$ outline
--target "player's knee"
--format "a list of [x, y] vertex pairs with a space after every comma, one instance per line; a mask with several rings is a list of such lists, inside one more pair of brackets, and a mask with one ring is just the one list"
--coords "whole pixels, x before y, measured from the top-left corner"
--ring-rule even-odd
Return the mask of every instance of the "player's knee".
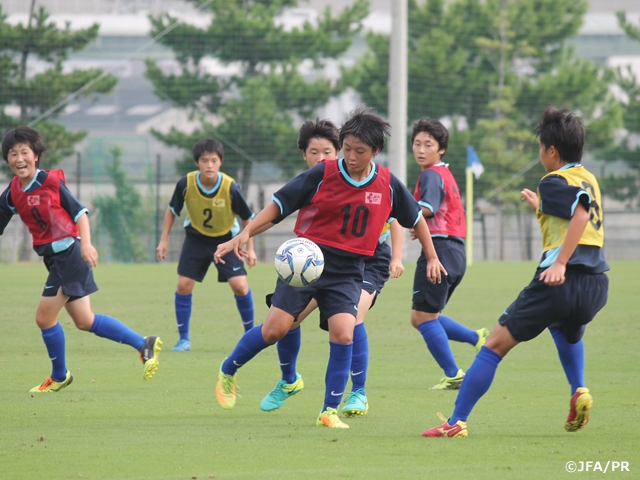
[[[234, 295], [242, 297], [247, 295], [249, 291], [249, 287], [247, 282], [246, 281], [234, 282], [229, 282], [229, 284], [234, 294]], [[242, 277], [245, 278], [247, 277]]]
[[180, 277], [178, 283], [176, 291], [180, 295], [188, 295], [192, 293], [194, 287], [195, 281], [184, 277]]

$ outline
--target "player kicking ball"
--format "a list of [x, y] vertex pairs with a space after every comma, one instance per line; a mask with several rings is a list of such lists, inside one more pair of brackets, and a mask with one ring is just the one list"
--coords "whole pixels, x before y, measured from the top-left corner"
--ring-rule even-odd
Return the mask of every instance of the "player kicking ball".
[[0, 236], [14, 214], [18, 214], [32, 235], [34, 250], [42, 257], [49, 274], [36, 313], [36, 323], [40, 329], [52, 364], [52, 375], [29, 392], [36, 393], [56, 392], [71, 384], [74, 378], [66, 366], [64, 330], [56, 319], [60, 311], [64, 306], [77, 328], [120, 343], [124, 343], [138, 350], [144, 367], [143, 380], [152, 379], [158, 368], [158, 358], [162, 344], [160, 338], [155, 336], [143, 337], [116, 319], [106, 315], [93, 313], [90, 303], [90, 295], [98, 290], [93, 278], [92, 267], [97, 266], [98, 254], [91, 242], [88, 211], [66, 188], [63, 170], [44, 171], [39, 168], [39, 159], [46, 149], [39, 131], [23, 126], [7, 132], [2, 142], [2, 155], [15, 175], [10, 184], [0, 196]]
[[548, 107], [534, 132], [539, 138], [540, 159], [547, 173], [539, 182], [537, 194], [527, 189], [522, 190], [522, 197], [536, 212], [543, 238], [543, 254], [533, 279], [503, 314], [467, 372], [456, 399], [453, 414], [443, 424], [423, 432], [424, 437], [468, 437], [467, 418], [477, 402], [489, 389], [500, 361], [518, 343], [531, 340], [548, 328], [555, 342], [562, 365], [571, 387], [570, 411], [564, 427], [569, 432], [579, 431], [588, 423], [593, 400], [584, 380], [584, 345], [582, 339], [586, 326], [607, 303], [608, 277], [604, 274], [609, 268], [602, 251], [604, 243], [603, 215], [600, 190], [596, 178], [580, 164], [584, 142], [584, 128], [580, 120], [569, 111]]
[[328, 319], [330, 352], [326, 374], [324, 403], [315, 425], [333, 428], [349, 428], [338, 417], [337, 410], [346, 388], [352, 356], [354, 331], [363, 275], [364, 258], [373, 255], [385, 222], [393, 216], [405, 228], [413, 227], [429, 259], [428, 278], [435, 282], [441, 280], [441, 274], [446, 272], [439, 261], [418, 204], [403, 184], [387, 169], [372, 160], [382, 149], [390, 130], [389, 124], [376, 115], [357, 109], [339, 131], [344, 158], [322, 162], [293, 179], [273, 195], [273, 202], [263, 209], [236, 238], [219, 246], [214, 257], [215, 262], [231, 251], [242, 256], [241, 246], [258, 232], [264, 231], [271, 223], [300, 209], [294, 231], [297, 235], [310, 239], [321, 247], [325, 261], [324, 270], [320, 278], [310, 286], [297, 288], [278, 280], [268, 315], [264, 323], [247, 331], [221, 366], [216, 387], [216, 397], [222, 408], [232, 409], [236, 402], [236, 371], [260, 352], [286, 335], [295, 319], [315, 296], [321, 314]]

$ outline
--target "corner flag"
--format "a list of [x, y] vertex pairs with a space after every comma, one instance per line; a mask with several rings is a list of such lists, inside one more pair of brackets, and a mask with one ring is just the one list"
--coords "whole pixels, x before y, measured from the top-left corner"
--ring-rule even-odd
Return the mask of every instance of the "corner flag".
[[467, 146], [467, 168], [471, 169], [474, 175], [475, 179], [479, 179], [483, 172], [484, 172], [484, 168], [477, 154], [472, 146]]

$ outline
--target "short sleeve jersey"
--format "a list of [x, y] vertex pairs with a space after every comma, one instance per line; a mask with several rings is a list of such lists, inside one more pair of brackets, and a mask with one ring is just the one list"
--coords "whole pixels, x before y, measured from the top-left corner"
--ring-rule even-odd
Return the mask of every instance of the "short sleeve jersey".
[[568, 226], [579, 202], [590, 213], [590, 220], [575, 251], [568, 262], [568, 266], [573, 266], [590, 273], [601, 273], [610, 269], [605, 259], [602, 248], [604, 239], [603, 215], [599, 189], [596, 178], [579, 164], [567, 164], [562, 169], [545, 175], [538, 185], [538, 194], [539, 204], [537, 214], [543, 238], [543, 252], [540, 267], [545, 268], [550, 266], [555, 262], [566, 236]]
[[[312, 168], [304, 172], [289, 182], [273, 195], [272, 200], [279, 205], [281, 213], [281, 219], [310, 204], [312, 200], [317, 193], [323, 181], [326, 167], [325, 162], [321, 162]], [[399, 179], [389, 172], [389, 191], [383, 194], [390, 195], [391, 203], [391, 211], [390, 216], [399, 222], [404, 228], [411, 228], [420, 220], [421, 210], [417, 202]], [[337, 164], [338, 168], [338, 174], [343, 182], [347, 182], [350, 186], [364, 190], [374, 182], [379, 172], [379, 166], [373, 161], [370, 174], [362, 181], [356, 182], [349, 176], [343, 159], [339, 159]], [[343, 249], [330, 247], [321, 242], [316, 242], [339, 254], [351, 256], [356, 254]], [[335, 222], [342, 226], [345, 220], [344, 214], [336, 215]], [[378, 230], [376, 237], [380, 235]]]
[[422, 208], [426, 206], [434, 215], [426, 220], [433, 237], [447, 237], [463, 242], [466, 235], [466, 219], [458, 186], [447, 165], [441, 162], [421, 172], [415, 187], [414, 196]]
[[[251, 208], [247, 203], [238, 184], [234, 181], [231, 181], [228, 191], [228, 199], [226, 195], [224, 200], [230, 202], [232, 212], [238, 216], [243, 220], [250, 220], [254, 215]], [[185, 206], [185, 201], [188, 190], [188, 177], [184, 176], [177, 183], [170, 201], [169, 207], [175, 216], [180, 216], [182, 210]], [[229, 232], [219, 236], [213, 236], [205, 235], [200, 232], [191, 225], [191, 220], [188, 215], [184, 221], [185, 232], [190, 235], [194, 235], [217, 242], [223, 242], [229, 240], [239, 233], [240, 227], [237, 221], [235, 221]], [[219, 174], [215, 185], [210, 189], [204, 188], [200, 181], [200, 175], [198, 171], [195, 176], [196, 189], [190, 190], [195, 194], [205, 198], [214, 199], [220, 193], [223, 177]], [[210, 221], [215, 222], [213, 215]], [[205, 222], [207, 213], [205, 213]]]
[[[77, 236], [78, 231], [75, 224], [82, 215], [88, 211], [71, 193], [64, 182], [64, 175], [59, 171], [48, 172], [44, 170], [37, 170], [30, 184], [24, 189], [14, 185], [25, 198], [20, 200], [20, 204], [28, 207], [20, 206], [11, 196], [11, 184], [0, 196], [0, 236], [15, 213], [19, 214], [30, 227], [42, 227], [38, 236], [34, 235], [34, 249], [38, 255], [43, 256], [53, 255], [67, 249], [73, 242], [73, 237]], [[47, 207], [48, 212], [44, 212], [44, 204], [34, 205], [43, 201], [40, 194], [47, 190], [47, 195], [57, 197], [50, 200], [57, 206], [53, 209]], [[54, 178], [58, 182], [53, 188], [47, 187]], [[65, 228], [58, 228], [64, 224]]]

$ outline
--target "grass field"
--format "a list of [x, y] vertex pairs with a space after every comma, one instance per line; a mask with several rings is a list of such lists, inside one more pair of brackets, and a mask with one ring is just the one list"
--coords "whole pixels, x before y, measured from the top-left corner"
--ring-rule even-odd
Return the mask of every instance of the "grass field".
[[[32, 395], [27, 392], [50, 373], [50, 361], [33, 317], [47, 271], [41, 265], [1, 265], [0, 336], [0, 479], [71, 479], [392, 478], [565, 478], [568, 461], [628, 461], [630, 472], [608, 474], [625, 478], [640, 478], [640, 321], [640, 262], [613, 263], [609, 303], [586, 331], [587, 381], [595, 400], [590, 424], [582, 431], [571, 435], [563, 430], [571, 393], [549, 334], [516, 348], [501, 364], [492, 387], [480, 401], [469, 419], [469, 439], [425, 439], [420, 432], [439, 423], [436, 412], [451, 414], [455, 393], [427, 390], [442, 376], [419, 334], [409, 324], [412, 265], [402, 278], [389, 283], [366, 322], [371, 349], [367, 392], [371, 407], [368, 416], [349, 420], [351, 428], [344, 431], [315, 427], [315, 420], [322, 405], [328, 346], [327, 334], [317, 328], [317, 313], [302, 325], [303, 344], [298, 366], [307, 388], [279, 410], [268, 414], [259, 410], [259, 401], [280, 379], [276, 348], [269, 348], [238, 372], [241, 395], [234, 410], [224, 411], [216, 404], [214, 390], [219, 364], [236, 344], [242, 329], [229, 286], [215, 283], [215, 273], [195, 289], [192, 323], [193, 352], [177, 353], [169, 351], [177, 339], [173, 310], [173, 294], [177, 278], [174, 265], [100, 265], [94, 273], [101, 290], [92, 297], [94, 311], [115, 316], [144, 335], [157, 334], [165, 340], [160, 369], [151, 382], [142, 381], [142, 368], [135, 350], [75, 329], [65, 311], [60, 318], [67, 336], [67, 363], [76, 380], [59, 394]], [[444, 313], [474, 328], [491, 326], [530, 278], [535, 265], [522, 263], [478, 263], [472, 267]], [[271, 290], [275, 276], [271, 265], [260, 265], [249, 272], [259, 324], [267, 313], [262, 298]], [[451, 345], [460, 367], [466, 370], [474, 358], [474, 349], [467, 345]]]

